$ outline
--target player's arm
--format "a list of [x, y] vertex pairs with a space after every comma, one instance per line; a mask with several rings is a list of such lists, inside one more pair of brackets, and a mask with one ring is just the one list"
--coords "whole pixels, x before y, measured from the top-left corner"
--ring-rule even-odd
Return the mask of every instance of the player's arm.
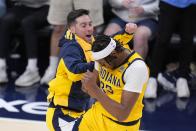
[[130, 49], [132, 49], [133, 45], [133, 41], [134, 31], [135, 33], [137, 29], [137, 25], [133, 23], [127, 23], [124, 30], [123, 30], [119, 32], [118, 32], [112, 36], [115, 40], [119, 41], [123, 46], [124, 47]]
[[90, 96], [93, 97], [99, 101], [105, 109], [119, 121], [123, 121], [126, 120], [129, 114], [133, 108], [143, 88], [143, 86], [147, 80], [148, 76], [148, 72], [147, 68], [144, 63], [140, 66], [137, 66], [141, 64], [139, 63], [138, 65], [136, 62], [136, 66], [132, 66], [132, 68], [129, 68], [129, 69], [128, 73], [125, 72], [126, 77], [125, 80], [126, 83], [124, 89], [122, 93], [121, 102], [119, 103], [111, 99], [100, 89], [98, 87], [96, 84], [96, 78], [92, 72], [87, 72], [85, 75], [83, 80], [82, 80], [84, 87], [87, 91]]
[[76, 46], [78, 45], [76, 44], [72, 43], [68, 45], [67, 46], [63, 52], [63, 59], [65, 66], [67, 70], [67, 74], [69, 78], [70, 79], [74, 81], [76, 81], [81, 80], [82, 74], [86, 72], [88, 70], [92, 71], [94, 68], [94, 62], [89, 62], [87, 63], [85, 59], [85, 57], [81, 48]]

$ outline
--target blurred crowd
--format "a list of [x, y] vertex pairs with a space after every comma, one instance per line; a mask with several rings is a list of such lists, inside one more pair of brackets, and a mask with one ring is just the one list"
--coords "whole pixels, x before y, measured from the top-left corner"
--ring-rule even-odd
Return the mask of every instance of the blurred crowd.
[[[23, 69], [23, 73], [19, 75], [15, 81], [15, 86], [31, 86], [36, 83], [46, 84], [55, 77], [56, 70], [59, 60], [58, 58], [59, 50], [58, 44], [60, 39], [65, 33], [67, 24], [67, 16], [70, 11], [81, 8], [89, 10], [95, 29], [94, 34], [103, 34], [111, 36], [124, 29], [125, 25], [130, 22], [137, 24], [137, 29], [135, 33], [132, 48], [144, 58], [148, 64], [151, 71], [149, 81], [147, 85], [147, 89], [144, 98], [156, 98], [160, 86], [165, 90], [175, 92], [179, 98], [184, 97], [190, 97], [191, 91], [190, 81], [195, 78], [196, 72], [195, 61], [194, 57], [196, 53], [196, 41], [193, 40], [196, 36], [196, 23], [195, 19], [196, 13], [196, 0], [180, 0], [182, 1], [174, 0], [0, 0], [0, 83], [7, 83], [9, 79], [7, 71], [7, 66], [14, 66], [7, 64], [7, 60], [10, 55], [11, 46], [10, 45], [16, 33], [20, 30], [22, 33], [26, 57], [27, 61], [25, 69]], [[38, 63], [39, 34], [37, 32], [42, 29], [48, 29], [51, 31], [49, 39], [50, 43], [46, 43], [50, 48], [48, 67], [46, 68], [44, 73], [40, 75]], [[174, 34], [178, 34], [179, 41], [175, 44], [175, 40]], [[173, 46], [179, 47], [178, 51], [174, 50], [171, 50]], [[43, 53], [46, 51], [42, 48]]]

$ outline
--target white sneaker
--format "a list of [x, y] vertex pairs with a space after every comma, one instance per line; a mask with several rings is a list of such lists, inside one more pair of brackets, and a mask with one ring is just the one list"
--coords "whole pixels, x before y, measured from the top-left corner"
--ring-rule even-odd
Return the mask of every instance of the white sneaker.
[[189, 104], [189, 99], [183, 99], [177, 98], [176, 101], [176, 107], [181, 111], [188, 109], [187, 108], [188, 102]]
[[176, 92], [175, 84], [176, 82], [176, 78], [168, 73], [163, 73], [165, 74], [159, 73], [157, 79], [157, 80], [162, 86], [165, 90], [169, 91]]
[[147, 85], [146, 92], [145, 90], [144, 98], [156, 98], [157, 96], [157, 85], [158, 87], [157, 83], [156, 78], [150, 77]]
[[57, 71], [49, 67], [48, 68], [45, 72], [45, 73], [42, 78], [40, 82], [42, 84], [48, 84], [55, 76], [56, 72]]
[[176, 84], [177, 96], [180, 98], [185, 97], [186, 98], [190, 97], [190, 93], [187, 80], [184, 78], [180, 78], [178, 79], [177, 80]]
[[36, 69], [36, 71], [29, 70], [31, 69], [26, 69], [24, 73], [15, 81], [15, 85], [18, 86], [30, 86], [40, 81], [40, 78], [39, 73]]
[[4, 83], [8, 82], [8, 79], [6, 71], [6, 67], [4, 66], [2, 67], [0, 67], [0, 83]]

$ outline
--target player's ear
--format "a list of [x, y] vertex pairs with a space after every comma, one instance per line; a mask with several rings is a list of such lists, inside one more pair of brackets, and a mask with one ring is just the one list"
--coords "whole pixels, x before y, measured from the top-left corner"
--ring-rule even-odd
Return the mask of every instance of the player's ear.
[[118, 56], [116, 51], [114, 51], [116, 50], [112, 51], [110, 55], [105, 58], [107, 63], [110, 61], [110, 62], [116, 59], [117, 57], [118, 59], [117, 55]]
[[112, 51], [110, 55], [114, 57], [115, 59], [117, 55], [117, 53], [114, 49], [114, 51]]
[[75, 33], [75, 27], [74, 26], [70, 26], [70, 29], [72, 33]]

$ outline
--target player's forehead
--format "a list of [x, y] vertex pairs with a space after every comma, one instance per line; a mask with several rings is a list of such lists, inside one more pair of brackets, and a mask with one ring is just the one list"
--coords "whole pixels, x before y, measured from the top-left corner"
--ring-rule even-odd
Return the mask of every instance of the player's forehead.
[[89, 15], [83, 15], [77, 18], [76, 19], [76, 23], [79, 24], [87, 24], [92, 23], [92, 21]]

